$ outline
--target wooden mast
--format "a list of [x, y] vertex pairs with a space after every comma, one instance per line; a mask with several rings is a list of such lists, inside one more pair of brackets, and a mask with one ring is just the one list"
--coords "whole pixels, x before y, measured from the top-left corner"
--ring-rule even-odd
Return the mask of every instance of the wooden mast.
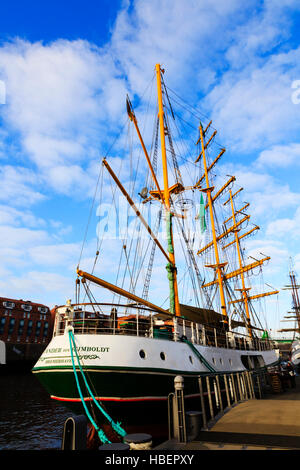
[[134, 112], [130, 101], [128, 97], [127, 98], [127, 109], [128, 115], [130, 119], [134, 124], [136, 130], [142, 147], [148, 164], [150, 169], [151, 174], [156, 186], [162, 203], [164, 203], [164, 201], [162, 193], [155, 173], [150, 160], [148, 153], [138, 126], [137, 119]]
[[215, 268], [217, 275], [217, 280], [219, 288], [220, 299], [221, 303], [221, 312], [223, 316], [225, 325], [228, 325], [228, 316], [227, 312], [224, 292], [223, 279], [223, 272], [224, 266], [228, 263], [220, 263], [218, 248], [217, 237], [215, 228], [215, 224], [213, 210], [213, 202], [211, 192], [215, 189], [212, 187], [210, 187], [208, 173], [205, 151], [204, 136], [202, 125], [201, 122], [199, 127], [200, 131], [200, 137], [202, 150], [201, 154], [203, 159], [204, 171], [205, 174], [206, 188], [202, 189], [202, 191], [207, 193], [209, 211], [210, 215], [211, 226], [212, 230], [213, 242], [216, 263], [213, 265], [207, 265], [207, 267]]
[[162, 159], [163, 175], [164, 187], [163, 189], [166, 212], [167, 224], [167, 237], [171, 237], [168, 243], [168, 250], [171, 263], [167, 267], [169, 270], [169, 278], [174, 294], [174, 303], [172, 306], [172, 295], [170, 291], [170, 309], [176, 316], [180, 316], [180, 307], [178, 294], [177, 275], [177, 270], [175, 260], [172, 226], [171, 220], [172, 216], [170, 208], [170, 198], [168, 178], [168, 173], [166, 149], [165, 136], [164, 111], [162, 95], [161, 72], [160, 64], [156, 64], [157, 89], [158, 95], [158, 103], [159, 113], [158, 111], [160, 129], [161, 147]]
[[[250, 338], [252, 338], [252, 331], [250, 321], [250, 316], [248, 299], [247, 292], [250, 288], [246, 288], [245, 283], [244, 274], [243, 270], [240, 275], [241, 277], [242, 285], [242, 289], [239, 289], [242, 293], [243, 298], [244, 302], [247, 321], [247, 327]], [[236, 248], [238, 254], [239, 266], [242, 271], [243, 265], [239, 241], [238, 233], [239, 229], [235, 229], [234, 232], [235, 236]], [[231, 189], [229, 190], [231, 206], [233, 223], [235, 226], [236, 224], [235, 210], [234, 207], [232, 193]]]
[[88, 280], [105, 288], [117, 294], [125, 297], [139, 304], [146, 306], [151, 309], [164, 314], [171, 314], [167, 311], [158, 306], [153, 304], [146, 300], [139, 297], [132, 293], [127, 291], [104, 280], [84, 271], [77, 269], [77, 274], [84, 280]]

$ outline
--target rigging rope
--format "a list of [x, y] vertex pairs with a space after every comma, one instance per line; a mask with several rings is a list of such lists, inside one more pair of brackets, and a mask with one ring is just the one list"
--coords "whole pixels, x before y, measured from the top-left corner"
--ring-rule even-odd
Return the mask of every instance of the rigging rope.
[[84, 374], [77, 351], [75, 340], [73, 333], [73, 327], [69, 327], [68, 331], [69, 335], [70, 352], [71, 356], [72, 364], [76, 382], [78, 391], [83, 405], [87, 415], [90, 421], [95, 428], [98, 433], [101, 442], [106, 443], [110, 443], [103, 430], [101, 430], [97, 424], [91, 416], [87, 407], [82, 393], [77, 374], [73, 353], [73, 349], [74, 349], [80, 371], [81, 374], [88, 392], [89, 392], [90, 396], [97, 407], [108, 421], [112, 427], [119, 435], [123, 437], [128, 433], [124, 430], [119, 422], [114, 422], [108, 414], [101, 406], [96, 399], [91, 390]]

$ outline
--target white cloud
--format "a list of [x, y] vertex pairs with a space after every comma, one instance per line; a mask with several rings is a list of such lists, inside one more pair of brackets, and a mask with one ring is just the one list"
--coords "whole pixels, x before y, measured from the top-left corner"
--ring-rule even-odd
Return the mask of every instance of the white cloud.
[[261, 167], [271, 167], [285, 168], [294, 165], [298, 166], [300, 163], [300, 143], [292, 143], [288, 145], [276, 145], [269, 149], [263, 150], [260, 154], [257, 160], [257, 165]]
[[255, 161], [252, 165], [245, 166], [241, 165], [227, 164], [222, 165], [221, 170], [223, 175], [226, 174], [235, 175], [237, 186], [245, 188], [241, 194], [242, 200], [250, 203], [249, 213], [253, 216], [252, 222], [259, 223], [255, 218], [263, 222], [263, 226], [271, 219], [278, 216], [284, 210], [294, 210], [300, 203], [300, 193], [292, 191], [287, 183], [283, 183], [280, 179], [276, 178], [271, 174], [261, 170]]
[[0, 205], [0, 225], [10, 225], [15, 226], [24, 225], [28, 227], [33, 228], [44, 227], [46, 224], [45, 220], [39, 217], [37, 217], [31, 212], [27, 210], [18, 210], [12, 207], [5, 205]]
[[68, 244], [64, 243], [54, 244], [50, 245], [46, 244], [32, 247], [27, 251], [32, 260], [35, 264], [47, 267], [56, 266], [63, 266], [65, 270], [70, 269], [70, 265], [75, 271], [75, 264], [79, 254], [80, 250], [80, 243], [70, 243]]
[[3, 165], [0, 169], [1, 184], [0, 201], [19, 206], [29, 206], [45, 200], [46, 196], [41, 192], [41, 178], [32, 170], [24, 167], [8, 165]]
[[[0, 280], [0, 285], [1, 291], [5, 291], [5, 295], [12, 298], [35, 299], [35, 301], [43, 303], [52, 307], [54, 303], [59, 304], [59, 303], [64, 304], [68, 298], [71, 298], [74, 294], [74, 282], [65, 276], [55, 273], [36, 271], [29, 271], [23, 276], [18, 276], [10, 275], [6, 281]], [[49, 300], [56, 298], [55, 302]]]
[[294, 214], [292, 218], [285, 217], [279, 218], [269, 223], [266, 231], [267, 235], [276, 238], [288, 237], [289, 242], [290, 241], [299, 239], [300, 231], [300, 207], [298, 207]]

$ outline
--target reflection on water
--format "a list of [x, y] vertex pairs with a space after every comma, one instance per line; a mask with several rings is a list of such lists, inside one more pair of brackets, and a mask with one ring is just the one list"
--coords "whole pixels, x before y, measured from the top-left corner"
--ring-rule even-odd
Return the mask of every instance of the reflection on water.
[[25, 373], [6, 374], [0, 376], [0, 450], [33, 450], [60, 449], [64, 423], [67, 418], [73, 414], [60, 404], [50, 399], [49, 395], [42, 387], [35, 376], [31, 372]]

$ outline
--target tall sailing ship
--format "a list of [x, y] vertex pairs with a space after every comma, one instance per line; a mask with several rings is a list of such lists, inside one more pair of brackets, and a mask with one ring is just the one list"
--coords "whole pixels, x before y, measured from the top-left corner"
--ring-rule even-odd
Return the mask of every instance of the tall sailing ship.
[[[96, 403], [102, 404], [109, 414], [126, 422], [134, 416], [143, 421], [148, 417], [157, 419], [159, 409], [166, 410], [168, 394], [174, 390], [174, 379], [178, 374], [184, 377], [186, 399], [199, 397], [197, 378], [205, 374], [250, 370], [254, 371], [278, 364], [278, 352], [254, 307], [264, 297], [277, 294], [277, 290], [258, 293], [250, 283], [250, 274], [260, 275], [263, 265], [271, 259], [264, 255], [258, 259], [247, 257], [241, 243], [259, 230], [259, 226], [250, 224], [249, 203], [239, 201], [243, 188], [237, 186], [235, 176], [227, 176], [224, 183], [217, 167], [226, 150], [216, 142], [216, 131], [209, 120], [198, 118], [197, 110], [188, 107], [164, 82], [164, 69], [157, 63], [153, 79], [157, 89], [154, 113], [152, 146], [148, 153], [132, 104], [127, 96], [128, 127], [137, 135], [143, 160], [122, 159], [122, 165], [134, 173], [135, 181], [142, 183], [136, 176], [138, 166], [144, 173], [144, 180], [139, 193], [134, 183], [128, 191], [120, 180], [113, 166], [119, 159], [103, 159], [99, 181], [104, 183], [109, 178], [114, 202], [118, 194], [127, 202], [131, 217], [135, 214], [134, 233], [127, 229], [119, 240], [114, 240], [113, 249], [98, 233], [98, 244], [92, 273], [88, 273], [78, 265], [75, 292], [75, 302], [67, 301], [66, 305], [57, 307], [53, 339], [32, 370], [53, 398], [80, 412], [93, 410]], [[102, 259], [103, 271], [114, 271], [117, 282], [113, 283], [95, 274], [98, 259]], [[192, 128], [193, 136], [189, 144], [188, 112], [197, 117], [197, 128]], [[157, 208], [155, 220], [151, 228], [147, 210]], [[186, 132], [183, 139], [179, 140], [182, 122]], [[120, 245], [120, 263], [117, 259], [116, 243]], [[183, 113], [175, 111], [175, 105], [182, 106]], [[113, 297], [108, 301], [104, 301], [108, 292]], [[95, 288], [101, 286], [101, 291], [95, 294]], [[151, 286], [154, 293], [149, 301]], [[159, 233], [162, 224], [165, 228]]]
[[300, 369], [300, 336], [299, 338], [300, 330], [300, 303], [298, 289], [299, 291], [300, 286], [297, 282], [296, 274], [293, 268], [291, 260], [290, 267], [289, 276], [290, 280], [290, 284], [284, 287], [285, 290], [290, 290], [292, 295], [292, 311], [288, 312], [290, 315], [285, 316], [286, 320], [282, 321], [293, 322], [295, 327], [291, 328], [284, 328], [278, 331], [285, 333], [292, 333], [293, 335], [290, 356], [291, 361], [295, 368], [299, 373]]

